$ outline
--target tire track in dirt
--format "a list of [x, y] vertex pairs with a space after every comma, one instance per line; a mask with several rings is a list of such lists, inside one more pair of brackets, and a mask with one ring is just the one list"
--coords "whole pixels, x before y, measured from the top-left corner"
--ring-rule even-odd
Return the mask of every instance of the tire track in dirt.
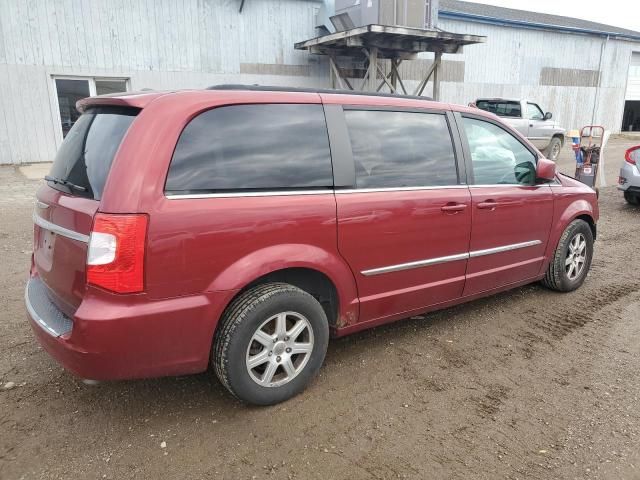
[[538, 329], [543, 331], [555, 339], [561, 339], [575, 330], [581, 328], [600, 317], [600, 312], [627, 296], [640, 290], [640, 284], [630, 283], [621, 283], [619, 284], [607, 285], [600, 289], [597, 295], [585, 295], [578, 292], [572, 294], [573, 303], [565, 303], [561, 309], [548, 311], [534, 315], [532, 324]]

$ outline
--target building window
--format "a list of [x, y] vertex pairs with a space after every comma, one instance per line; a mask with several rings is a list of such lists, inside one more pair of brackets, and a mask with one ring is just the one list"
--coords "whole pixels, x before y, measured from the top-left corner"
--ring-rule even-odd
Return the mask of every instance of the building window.
[[60, 120], [63, 139], [80, 116], [75, 106], [77, 101], [90, 96], [113, 93], [124, 92], [128, 90], [128, 79], [116, 78], [93, 78], [71, 77], [54, 77], [55, 87], [60, 116]]

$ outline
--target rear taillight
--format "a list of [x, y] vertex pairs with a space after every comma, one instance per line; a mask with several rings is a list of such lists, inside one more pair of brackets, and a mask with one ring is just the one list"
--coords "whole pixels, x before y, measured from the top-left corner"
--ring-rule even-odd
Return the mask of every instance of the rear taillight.
[[640, 145], [628, 149], [625, 153], [625, 161], [633, 165], [637, 165], [637, 162], [640, 158]]
[[87, 283], [94, 285], [119, 293], [134, 293], [144, 291], [144, 262], [146, 235], [148, 219], [147, 215], [104, 214], [99, 212], [95, 217], [89, 243], [87, 258]]

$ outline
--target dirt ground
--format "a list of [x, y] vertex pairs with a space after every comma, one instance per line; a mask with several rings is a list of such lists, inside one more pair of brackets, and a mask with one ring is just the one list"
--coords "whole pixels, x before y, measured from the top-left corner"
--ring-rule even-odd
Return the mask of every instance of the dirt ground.
[[[10, 167], [0, 168], [0, 377], [0, 479], [162, 478], [261, 479], [431, 479], [640, 479], [640, 257], [638, 253], [640, 209], [627, 206], [614, 185], [622, 155], [633, 140], [614, 139], [607, 150], [607, 179], [610, 185], [600, 191], [601, 217], [592, 271], [580, 291], [563, 295], [532, 285], [417, 319], [412, 319], [331, 342], [322, 373], [306, 392], [285, 404], [267, 408], [246, 407], [232, 398], [211, 374], [87, 386], [64, 371], [38, 346], [25, 319], [23, 296], [31, 246], [33, 194], [37, 184]], [[559, 162], [561, 170], [571, 172], [571, 151], [566, 147]], [[11, 389], [1, 389], [8, 381], [16, 385]]]

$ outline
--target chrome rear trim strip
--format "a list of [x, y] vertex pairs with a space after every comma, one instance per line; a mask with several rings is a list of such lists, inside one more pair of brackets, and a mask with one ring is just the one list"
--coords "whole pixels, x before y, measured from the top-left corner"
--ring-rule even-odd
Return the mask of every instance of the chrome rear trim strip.
[[411, 262], [371, 269], [362, 271], [361, 274], [367, 276], [371, 276], [388, 273], [417, 268], [450, 262], [505, 252], [537, 245], [543, 243], [539, 240], [535, 240], [525, 242], [497, 247], [489, 249], [473, 251], [464, 253]]
[[401, 264], [383, 267], [362, 271], [361, 273], [366, 276], [370, 276], [393, 272], [433, 265], [449, 262], [463, 260], [469, 257], [469, 253], [462, 253], [453, 255], [417, 261]]
[[78, 241], [85, 243], [89, 243], [89, 236], [80, 233], [60, 226], [46, 220], [41, 217], [34, 212], [33, 216], [33, 220], [35, 224], [56, 234]]
[[540, 240], [535, 240], [531, 241], [523, 242], [520, 243], [507, 245], [488, 249], [472, 251], [469, 254], [470, 258], [473, 258], [488, 255], [505, 252], [509, 251], [528, 247], [538, 245], [542, 243]]

